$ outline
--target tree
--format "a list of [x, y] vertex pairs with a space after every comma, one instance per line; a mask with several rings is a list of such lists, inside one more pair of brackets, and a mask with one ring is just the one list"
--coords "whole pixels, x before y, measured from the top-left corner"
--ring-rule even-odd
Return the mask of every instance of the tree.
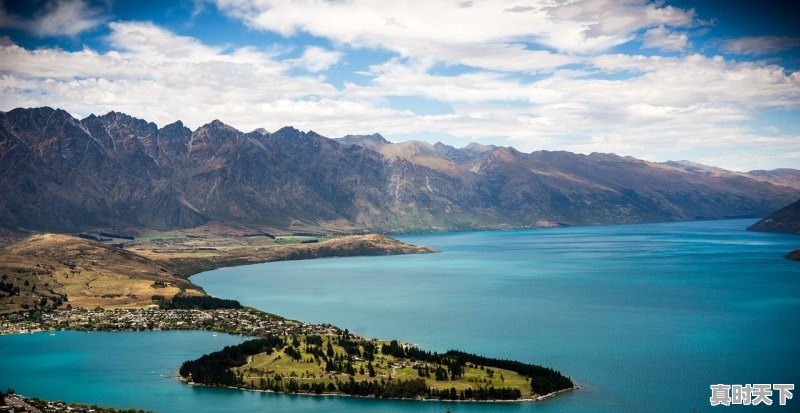
[[330, 339], [329, 339], [327, 343], [327, 347], [326, 352], [327, 357], [330, 358], [334, 357], [334, 352]]

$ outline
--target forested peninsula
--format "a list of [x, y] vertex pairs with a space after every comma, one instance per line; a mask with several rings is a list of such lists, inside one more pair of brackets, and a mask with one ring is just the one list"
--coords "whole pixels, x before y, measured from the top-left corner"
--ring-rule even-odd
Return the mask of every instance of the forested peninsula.
[[357, 337], [346, 330], [338, 330], [337, 335], [268, 335], [220, 350], [186, 362], [180, 367], [180, 376], [186, 383], [285, 393], [347, 395], [365, 397], [427, 400], [491, 401], [528, 401], [539, 400], [575, 387], [571, 379], [550, 368], [508, 360], [496, 359], [454, 350], [443, 353], [424, 351], [410, 344]]
[[[329, 239], [304, 236], [208, 236], [202, 239], [188, 233], [178, 238], [129, 240], [124, 248], [88, 238], [47, 234], [33, 235], [0, 248], [0, 273], [11, 292], [0, 297], [0, 334], [67, 329], [97, 331], [178, 330], [204, 330], [258, 337], [241, 345], [226, 348], [183, 364], [179, 375], [188, 383], [287, 393], [343, 395], [382, 398], [485, 401], [510, 400], [537, 400], [574, 387], [573, 382], [558, 371], [536, 365], [490, 358], [453, 350], [442, 353], [424, 351], [408, 343], [363, 338], [334, 326], [303, 323], [242, 306], [235, 300], [211, 297], [186, 278], [190, 275], [207, 269], [261, 262], [336, 256], [430, 253], [431, 249], [409, 245], [381, 235], [342, 236]], [[98, 288], [75, 289], [76, 281], [85, 279]]]

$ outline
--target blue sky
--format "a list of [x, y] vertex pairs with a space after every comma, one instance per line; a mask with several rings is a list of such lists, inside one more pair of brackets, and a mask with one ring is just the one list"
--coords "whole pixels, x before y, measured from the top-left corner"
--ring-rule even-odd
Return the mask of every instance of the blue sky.
[[789, 1], [674, 1], [612, 0], [544, 1], [481, 0], [380, 2], [361, 0], [338, 2], [318, 0], [276, 1], [219, 0], [137, 1], [46, 0], [22, 2], [6, 0], [0, 4], [0, 110], [44, 105], [64, 108], [77, 117], [117, 110], [164, 125], [180, 118], [192, 129], [217, 118], [244, 131], [262, 127], [273, 131], [287, 124], [329, 136], [379, 132], [392, 141], [415, 139], [462, 146], [474, 141], [515, 147], [526, 152], [543, 149], [582, 152], [611, 152], [657, 161], [686, 159], [736, 170], [800, 167], [800, 35]]

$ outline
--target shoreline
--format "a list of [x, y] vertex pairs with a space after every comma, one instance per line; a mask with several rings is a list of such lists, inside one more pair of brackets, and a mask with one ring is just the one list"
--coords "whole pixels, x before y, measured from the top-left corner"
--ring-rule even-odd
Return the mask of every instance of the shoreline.
[[[60, 309], [42, 310], [35, 319], [33, 312], [19, 312], [0, 314], [0, 321], [7, 321], [0, 330], [1, 335], [44, 333], [59, 331], [103, 331], [107, 332], [170, 331], [178, 330], [193, 331], [203, 331], [253, 337], [261, 337], [265, 334], [273, 334], [306, 333], [313, 330], [329, 336], [334, 331], [342, 331], [337, 327], [327, 324], [313, 324], [295, 320], [290, 320], [255, 308], [243, 307], [233, 319], [240, 319], [239, 323], [220, 324], [221, 321], [205, 322], [195, 319], [185, 324], [183, 322], [165, 327], [162, 323], [185, 310], [166, 310], [153, 305], [144, 307], [124, 309], [93, 310], [76, 308], [65, 310]], [[399, 249], [394, 248], [374, 250], [355, 248], [351, 245], [337, 251], [317, 250], [310, 254], [308, 250], [277, 257], [260, 257], [254, 261], [226, 260], [205, 261], [209, 267], [196, 272], [185, 273], [184, 278], [190, 285], [196, 286], [189, 278], [195, 275], [216, 269], [259, 264], [270, 262], [353, 256], [368, 256], [429, 253], [438, 251], [401, 242], [390, 238]], [[538, 396], [515, 399], [493, 399], [489, 400], [428, 398], [422, 397], [409, 398], [362, 396], [340, 392], [328, 393], [289, 392], [230, 386], [219, 386], [190, 382], [180, 377], [181, 382], [191, 385], [226, 388], [250, 391], [303, 395], [368, 398], [394, 400], [487, 403], [528, 403], [546, 400], [566, 391], [577, 390], [579, 385]], [[272, 319], [271, 323], [277, 322], [282, 325], [279, 329], [274, 326], [254, 330], [252, 326], [246, 328], [239, 317], [246, 312], [250, 312], [264, 319]], [[206, 316], [211, 315], [215, 317], [227, 310], [191, 310]], [[150, 320], [141, 321], [146, 313], [157, 313]], [[79, 323], [70, 318], [76, 314], [83, 315]], [[157, 328], [145, 327], [149, 321], [155, 321]], [[137, 315], [138, 321], [130, 324], [131, 314]], [[103, 318], [91, 318], [101, 313]], [[288, 329], [284, 322], [294, 325]]]
[[318, 397], [343, 397], [363, 399], [385, 400], [419, 402], [432, 402], [449, 403], [502, 404], [533, 403], [545, 401], [554, 398], [563, 393], [580, 390], [582, 387], [578, 385], [546, 394], [537, 396], [533, 398], [523, 398], [511, 400], [502, 400], [498, 399], [486, 400], [458, 400], [431, 398], [401, 398], [389, 397], [361, 396], [342, 393], [328, 393], [324, 392], [319, 394], [302, 392], [281, 392], [272, 390], [254, 389], [232, 386], [218, 386], [192, 382], [179, 375], [172, 378], [188, 386], [207, 388], [213, 388], [280, 395], [305, 396]]
[[[306, 396], [341, 397], [382, 400], [455, 403], [497, 403], [502, 404], [525, 403], [533, 403], [545, 401], [556, 397], [563, 393], [579, 390], [583, 387], [577, 384], [572, 387], [533, 397], [528, 397], [516, 399], [494, 399], [484, 400], [466, 399], [412, 398], [383, 397], [371, 396], [362, 396], [336, 392], [311, 393], [307, 392], [288, 392], [232, 386], [214, 385], [193, 382], [182, 376], [174, 374], [167, 376], [188, 386], [225, 389], [242, 391], [289, 395]], [[169, 331], [200, 331], [215, 334], [226, 334], [238, 336], [255, 338], [256, 336], [241, 333], [221, 331], [209, 329], [193, 329], [189, 328], [183, 329], [159, 330], [135, 330], [131, 329], [125, 330], [97, 330], [61, 329], [52, 328], [33, 331], [19, 331], [0, 334], [2, 336], [33, 334], [48, 334], [52, 335], [56, 332], [67, 332], [90, 333], [94, 332], [117, 333], [159, 333]]]

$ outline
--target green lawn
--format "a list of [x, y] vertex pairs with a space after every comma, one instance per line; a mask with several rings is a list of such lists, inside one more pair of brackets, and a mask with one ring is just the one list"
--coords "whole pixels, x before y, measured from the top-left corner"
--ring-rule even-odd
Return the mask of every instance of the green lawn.
[[[261, 377], [274, 379], [278, 374], [284, 379], [294, 378], [300, 383], [323, 383], [326, 387], [328, 383], [343, 382], [350, 379], [350, 375], [342, 372], [326, 372], [326, 362], [305, 351], [306, 345], [306, 336], [298, 336], [301, 359], [295, 360], [285, 353], [285, 349], [275, 351], [271, 354], [261, 353], [251, 357], [250, 362], [234, 371], [243, 375], [245, 384], [258, 389]], [[506, 387], [517, 388], [521, 391], [523, 399], [531, 396], [531, 388], [529, 379], [515, 372], [503, 369], [482, 367], [469, 364], [465, 367], [463, 376], [457, 380], [435, 380], [433, 370], [438, 366], [430, 363], [431, 377], [425, 377], [427, 386], [437, 389], [451, 389], [462, 390], [492, 386], [496, 388]], [[381, 346], [389, 342], [373, 341], [378, 347], [372, 365], [375, 371], [375, 377], [368, 376], [368, 362], [355, 358], [351, 360], [355, 373], [352, 377], [357, 381], [375, 381], [395, 379], [407, 380], [420, 378], [417, 367], [427, 364], [407, 359], [400, 359], [381, 353]], [[345, 355], [345, 349], [339, 345], [337, 336], [323, 337], [323, 351], [327, 349], [327, 341], [331, 339], [333, 350], [336, 355]], [[359, 349], [363, 352], [364, 346], [359, 344]], [[287, 343], [292, 343], [291, 338], [286, 338]], [[360, 374], [363, 367], [364, 374]]]

